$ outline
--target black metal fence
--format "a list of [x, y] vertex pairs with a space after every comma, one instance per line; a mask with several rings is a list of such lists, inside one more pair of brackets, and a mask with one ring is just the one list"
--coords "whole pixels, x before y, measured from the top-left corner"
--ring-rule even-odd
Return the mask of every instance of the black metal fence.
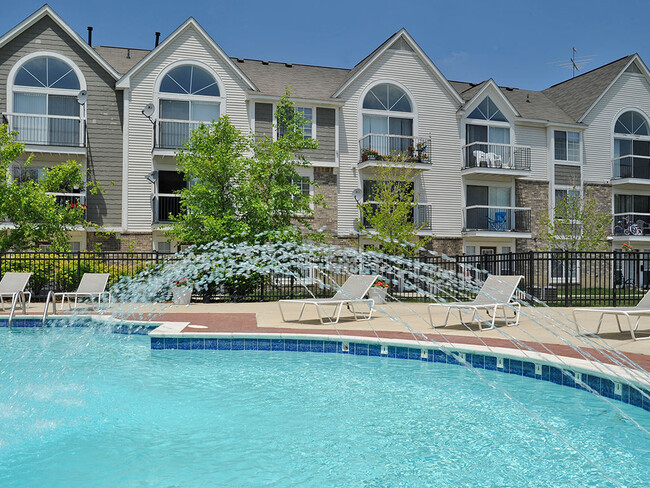
[[[342, 284], [349, 273], [362, 271], [380, 274], [391, 283], [389, 293], [401, 300], [430, 301], [429, 294], [445, 297], [459, 297], [464, 285], [483, 280], [490, 274], [524, 276], [520, 289], [526, 292], [528, 301], [541, 300], [552, 306], [612, 306], [635, 305], [650, 288], [650, 252], [532, 252], [471, 256], [425, 256], [402, 262], [397, 266], [385, 266], [375, 259], [359, 263], [357, 258], [347, 258], [350, 262], [340, 263], [334, 272], [317, 262], [306, 262], [296, 266], [290, 273], [253, 276], [246, 279], [233, 278], [232, 282], [213, 287], [205, 292], [196, 292], [195, 300], [214, 301], [270, 301], [285, 298], [299, 298], [314, 295], [318, 297], [331, 296], [336, 284]], [[109, 287], [125, 275], [132, 276], [147, 268], [177, 257], [164, 253], [96, 252], [66, 253], [26, 252], [0, 254], [0, 275], [10, 271], [28, 271], [33, 273], [28, 286], [36, 300], [45, 298], [48, 291], [74, 291], [85, 272], [110, 273]], [[455, 282], [441, 277], [440, 271], [450, 272]]]

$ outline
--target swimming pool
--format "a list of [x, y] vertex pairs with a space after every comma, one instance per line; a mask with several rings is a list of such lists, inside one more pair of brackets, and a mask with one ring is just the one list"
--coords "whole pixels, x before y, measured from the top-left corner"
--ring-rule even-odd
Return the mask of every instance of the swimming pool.
[[[110, 334], [98, 328], [0, 329], [0, 486], [251, 486], [547, 486], [613, 486], [607, 475], [625, 486], [643, 486], [650, 466], [650, 438], [591, 393], [483, 369], [480, 373], [494, 384], [502, 386], [595, 464], [589, 463], [513, 402], [494, 390], [466, 368], [435, 363], [350, 355], [255, 351], [156, 351], [146, 336]], [[620, 402], [618, 408], [650, 430], [650, 413]]]

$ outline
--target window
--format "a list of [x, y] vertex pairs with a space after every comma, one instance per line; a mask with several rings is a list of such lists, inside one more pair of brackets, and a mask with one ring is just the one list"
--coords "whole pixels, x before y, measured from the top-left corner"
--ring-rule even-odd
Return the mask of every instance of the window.
[[486, 97], [468, 117], [472, 119], [479, 119], [491, 121], [495, 121], [508, 122], [503, 114], [489, 97]]
[[155, 196], [154, 219], [157, 222], [167, 222], [171, 221], [171, 217], [179, 215], [181, 211], [181, 201], [178, 192], [187, 186], [183, 174], [176, 171], [158, 171], [158, 179], [156, 182], [157, 188], [157, 192]]
[[312, 121], [313, 123], [312, 108], [300, 107], [296, 107], [295, 111], [303, 114], [305, 120], [305, 124], [303, 126], [303, 135], [305, 139], [313, 138]]
[[39, 56], [28, 60], [17, 70], [13, 82], [13, 113], [9, 115], [11, 128], [19, 133], [19, 140], [29, 144], [64, 146], [81, 146], [85, 144], [81, 114], [81, 106], [77, 100], [81, 85], [80, 79], [72, 66], [61, 59], [50, 56]]
[[[363, 180], [363, 203], [372, 207], [375, 212], [381, 203], [377, 194], [379, 190], [379, 181], [373, 180]], [[414, 221], [416, 205], [414, 200], [415, 198], [415, 186], [414, 182], [407, 182], [401, 181], [399, 182], [394, 182], [390, 189], [395, 188], [395, 193], [399, 192], [402, 195], [410, 195], [413, 206], [413, 211], [411, 212], [409, 221]], [[364, 221], [365, 226], [369, 225], [368, 221]]]
[[[568, 215], [563, 215], [561, 207], [563, 201], [570, 197], [572, 200], [581, 198], [581, 192], [579, 189], [571, 188], [560, 188], [556, 187], [554, 193], [554, 202], [555, 218], [564, 218], [571, 217]], [[566, 210], [567, 211], [571, 210], [568, 207]]]
[[312, 184], [311, 186], [310, 178], [305, 176], [301, 176], [298, 180], [293, 182], [300, 188], [301, 193], [306, 196], [310, 196], [311, 194]]
[[650, 232], [650, 196], [642, 195], [615, 194], [614, 197], [614, 235], [623, 235], [627, 232], [629, 233], [631, 224], [636, 224], [644, 236]]
[[556, 160], [578, 162], [580, 161], [580, 135], [578, 132], [562, 131], [554, 131], [555, 159]]
[[510, 143], [510, 127], [506, 118], [490, 98], [486, 97], [470, 114], [466, 126], [466, 164], [470, 167], [487, 166], [491, 164], [498, 164], [502, 166], [509, 166], [511, 158]]
[[613, 178], [635, 178], [650, 179], [650, 133], [646, 119], [639, 112], [629, 111], [622, 114], [616, 121], [614, 131], [614, 153]]
[[363, 116], [363, 136], [360, 149], [377, 151], [381, 155], [389, 155], [395, 153], [404, 153], [414, 146], [413, 133], [413, 118], [411, 101], [405, 92], [400, 88], [392, 84], [385, 83], [374, 86], [365, 96], [362, 104]]
[[510, 187], [467, 185], [466, 192], [465, 230], [480, 230], [503, 231], [513, 230], [514, 222], [514, 216], [511, 210], [511, 197], [512, 191]]
[[198, 66], [192, 65], [182, 65], [171, 69], [162, 79], [159, 90], [159, 130], [157, 147], [164, 148], [179, 148], [188, 141], [191, 131], [197, 128], [200, 123], [209, 123], [220, 118], [221, 93], [216, 78], [206, 70]]

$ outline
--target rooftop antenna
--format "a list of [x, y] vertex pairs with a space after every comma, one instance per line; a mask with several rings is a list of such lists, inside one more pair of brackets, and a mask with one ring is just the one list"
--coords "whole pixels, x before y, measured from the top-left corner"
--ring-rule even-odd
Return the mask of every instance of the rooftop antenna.
[[572, 78], [576, 76], [576, 72], [580, 71], [596, 57], [595, 55], [576, 56], [577, 50], [575, 47], [572, 47], [572, 57], [568, 60], [562, 60], [549, 63], [549, 64], [553, 64], [561, 68], [567, 68], [572, 70]]

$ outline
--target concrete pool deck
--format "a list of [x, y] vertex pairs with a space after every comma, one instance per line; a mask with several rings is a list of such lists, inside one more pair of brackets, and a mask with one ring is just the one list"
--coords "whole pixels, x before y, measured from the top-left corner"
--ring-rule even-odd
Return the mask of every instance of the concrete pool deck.
[[[457, 315], [451, 315], [448, 327], [433, 329], [429, 323], [427, 303], [392, 303], [378, 305], [371, 321], [355, 321], [349, 313], [343, 312], [340, 323], [333, 325], [321, 325], [314, 307], [307, 307], [302, 322], [283, 322], [277, 302], [255, 303], [193, 303], [188, 306], [168, 304], [129, 306], [114, 304], [110, 312], [123, 318], [156, 322], [178, 323], [168, 331], [175, 334], [199, 334], [205, 337], [209, 334], [299, 334], [391, 340], [423, 340], [418, 334], [425, 334], [427, 338], [441, 344], [461, 344], [493, 348], [504, 348], [552, 353], [562, 357], [578, 358], [584, 356], [569, 344], [576, 345], [591, 352], [596, 358], [603, 359], [595, 347], [619, 350], [645, 369], [650, 371], [650, 340], [632, 341], [629, 331], [619, 332], [615, 317], [606, 317], [599, 336], [583, 337], [577, 336], [572, 314], [573, 308], [523, 307], [520, 326], [508, 327], [497, 320], [497, 329], [478, 331], [476, 325], [469, 329], [458, 321]], [[583, 314], [578, 317], [583, 328], [594, 332], [598, 314]], [[643, 317], [636, 337], [650, 337], [650, 317]], [[436, 324], [443, 324], [445, 316], [445, 307], [435, 307], [432, 318]], [[42, 313], [43, 304], [31, 304], [29, 314]], [[292, 305], [297, 316], [300, 305]], [[564, 324], [558, 328], [552, 324]]]

